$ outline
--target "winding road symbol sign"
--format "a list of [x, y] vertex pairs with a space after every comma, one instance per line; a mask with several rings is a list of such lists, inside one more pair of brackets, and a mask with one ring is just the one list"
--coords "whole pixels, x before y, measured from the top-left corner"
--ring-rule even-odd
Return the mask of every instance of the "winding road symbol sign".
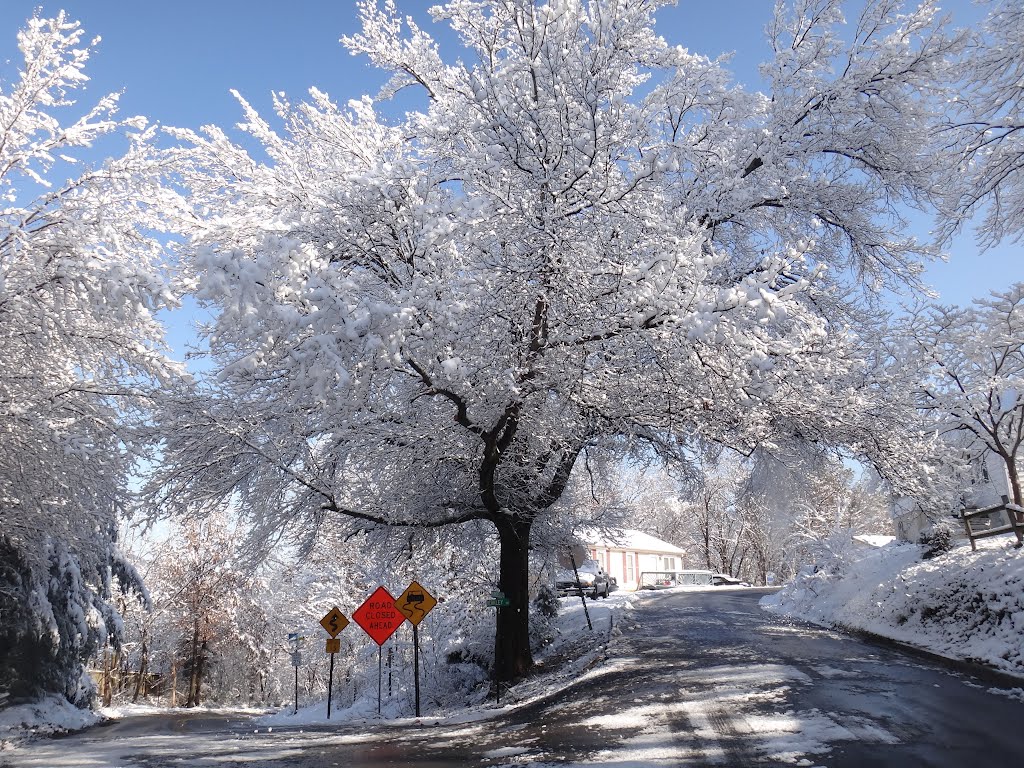
[[333, 607], [319, 622], [333, 639], [348, 626], [349, 622], [337, 607]]
[[395, 607], [416, 627], [432, 609], [436, 605], [437, 601], [428, 591], [417, 582], [413, 581], [395, 602]]

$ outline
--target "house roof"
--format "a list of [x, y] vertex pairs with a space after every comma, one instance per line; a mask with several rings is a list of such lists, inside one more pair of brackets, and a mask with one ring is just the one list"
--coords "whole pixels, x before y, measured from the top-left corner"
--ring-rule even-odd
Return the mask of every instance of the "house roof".
[[852, 537], [854, 542], [861, 543], [873, 547], [883, 547], [896, 540], [896, 536], [885, 535], [859, 534]]
[[681, 556], [685, 554], [685, 550], [644, 532], [631, 529], [609, 529], [606, 534], [592, 530], [585, 530], [580, 532], [580, 537], [588, 546], [669, 555]]

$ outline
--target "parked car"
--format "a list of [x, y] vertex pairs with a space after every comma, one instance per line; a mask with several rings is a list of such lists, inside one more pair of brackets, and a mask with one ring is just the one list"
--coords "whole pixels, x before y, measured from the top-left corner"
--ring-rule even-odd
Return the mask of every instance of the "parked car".
[[713, 575], [712, 582], [715, 586], [737, 586], [748, 587], [752, 586], [750, 583], [738, 578], [726, 574], [718, 573]]
[[582, 593], [592, 599], [603, 597], [607, 598], [612, 590], [610, 578], [597, 561], [593, 560], [586, 560], [576, 568], [579, 578], [578, 583], [572, 569], [560, 569], [556, 575], [555, 589], [559, 596], [578, 595]]

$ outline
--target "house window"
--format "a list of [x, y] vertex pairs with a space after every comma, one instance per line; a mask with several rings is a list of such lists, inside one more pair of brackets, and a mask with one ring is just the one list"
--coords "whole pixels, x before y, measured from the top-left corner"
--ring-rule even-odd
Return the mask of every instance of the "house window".
[[625, 582], [633, 582], [635, 579], [634, 553], [625, 553]]
[[663, 565], [663, 569], [667, 571], [672, 571], [676, 570], [675, 557], [662, 557]]

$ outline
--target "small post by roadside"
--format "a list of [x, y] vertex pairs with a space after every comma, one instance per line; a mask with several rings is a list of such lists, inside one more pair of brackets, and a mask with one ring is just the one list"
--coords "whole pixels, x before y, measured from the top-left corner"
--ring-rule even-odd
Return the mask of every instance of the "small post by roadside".
[[578, 587], [588, 627], [592, 632], [593, 628], [582, 587], [579, 580], [579, 575], [574, 556], [570, 547], [568, 551], [577, 587]]
[[[500, 588], [491, 591], [491, 598], [487, 602], [487, 606], [495, 608], [496, 624], [496, 632], [500, 626], [500, 611], [510, 606], [510, 600]], [[501, 680], [495, 679], [496, 703], [500, 703], [500, 694]]]
[[395, 603], [396, 608], [412, 624], [413, 643], [414, 681], [415, 712], [416, 718], [421, 716], [419, 664], [419, 644], [418, 625], [434, 607], [438, 601], [432, 594], [417, 581], [413, 580]]
[[327, 719], [330, 720], [332, 708], [334, 667], [335, 655], [340, 652], [340, 638], [335, 637], [326, 640], [325, 649], [330, 658], [328, 688], [327, 711]]
[[330, 667], [328, 685], [327, 719], [330, 719], [332, 704], [334, 663], [334, 655], [340, 652], [340, 639], [336, 636], [348, 626], [349, 621], [335, 605], [319, 622], [329, 636], [325, 644], [325, 652], [330, 656]]
[[414, 692], [415, 714], [417, 718], [421, 716], [420, 695], [419, 662], [419, 649], [418, 626], [413, 623], [413, 645], [414, 667]]
[[297, 714], [299, 706], [298, 670], [301, 665], [300, 643], [305, 639], [297, 632], [288, 633], [287, 638], [288, 642], [291, 643], [291, 662], [294, 669], [294, 713]]

